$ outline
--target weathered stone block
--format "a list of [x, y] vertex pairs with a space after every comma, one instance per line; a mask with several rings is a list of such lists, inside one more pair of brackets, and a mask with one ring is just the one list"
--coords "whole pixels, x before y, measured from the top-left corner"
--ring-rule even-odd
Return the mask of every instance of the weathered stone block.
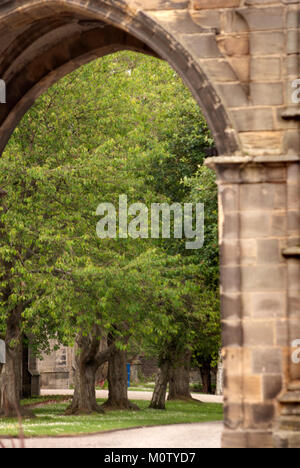
[[282, 374], [282, 352], [280, 348], [271, 347], [264, 349], [257, 349], [253, 350], [252, 360], [252, 369], [254, 374]]
[[294, 291], [292, 290], [299, 291], [300, 289], [300, 283], [299, 279], [300, 271], [300, 262], [295, 259], [294, 261], [289, 261], [288, 264], [287, 268], [288, 272], [288, 280], [289, 278], [288, 287], [289, 291]]
[[257, 264], [279, 264], [285, 262], [281, 254], [280, 248], [278, 240], [271, 239], [267, 240], [257, 240]]
[[[227, 405], [228, 411], [228, 416], [230, 416], [230, 426], [233, 427], [233, 420], [236, 426], [236, 421], [240, 419], [239, 414], [239, 405], [242, 401], [242, 394], [243, 384], [241, 376], [233, 376], [229, 379], [226, 378], [226, 372], [225, 375], [226, 389], [224, 392], [224, 397], [227, 401], [227, 395], [230, 395], [230, 399], [231, 403], [229, 408]], [[233, 405], [233, 408], [230, 406]]]
[[246, 265], [256, 265], [257, 261], [257, 245], [255, 240], [251, 239], [244, 239], [240, 240], [240, 263], [245, 266]]
[[220, 247], [220, 261], [221, 265], [232, 266], [236, 266], [240, 264], [240, 254], [239, 241], [237, 240], [233, 240], [229, 239], [223, 241]]
[[294, 185], [290, 184], [288, 188], [288, 205], [289, 209], [293, 210], [299, 210], [300, 206], [300, 185]]
[[232, 377], [236, 376], [240, 376], [242, 375], [243, 367], [243, 361], [244, 353], [243, 348], [237, 348], [239, 347], [233, 348], [234, 347], [230, 348], [226, 348], [224, 349], [225, 353], [224, 368], [226, 372], [226, 378], [230, 379]]
[[193, 21], [203, 28], [214, 28], [218, 30], [220, 29], [221, 25], [221, 12], [217, 10], [200, 10], [192, 12], [192, 15]]
[[299, 154], [300, 148], [300, 135], [299, 131], [295, 130], [290, 130], [292, 131], [285, 132], [284, 137], [283, 145], [284, 149], [285, 152], [289, 154]]
[[269, 449], [273, 448], [273, 442], [272, 431], [264, 431], [266, 432], [258, 431], [253, 431], [248, 433], [247, 442], [248, 449], [249, 448], [265, 449]]
[[151, 11], [151, 17], [167, 30], [173, 32], [171, 33], [185, 34], [187, 33], [192, 35], [201, 32], [201, 31], [198, 25], [192, 21], [192, 18], [187, 10], [180, 10], [161, 10]]
[[205, 71], [208, 75], [210, 77], [218, 82], [229, 82], [236, 81], [237, 77], [233, 70], [228, 63], [228, 62], [223, 59], [218, 59], [218, 62], [214, 58], [202, 60], [202, 64]]
[[197, 9], [195, 10], [204, 9], [223, 8], [227, 8], [236, 7], [240, 6], [240, 0], [192, 0], [192, 8]]
[[[300, 307], [300, 281], [299, 283], [299, 289], [289, 289], [288, 296], [289, 317], [292, 321], [293, 318], [297, 318], [297, 320], [299, 319]], [[299, 336], [298, 338], [300, 339], [300, 333]]]
[[243, 34], [227, 35], [218, 38], [218, 42], [219, 46], [224, 53], [228, 56], [243, 56], [249, 54], [249, 42], [248, 33]]
[[132, 2], [131, 3], [133, 7], [142, 9], [147, 11], [148, 10], [168, 10], [181, 9], [185, 9], [189, 6], [189, 1], [187, 0], [147, 0], [146, 2], [143, 0], [132, 0]]
[[282, 391], [283, 385], [283, 380], [281, 375], [266, 375], [264, 376], [263, 377], [263, 395], [265, 400], [272, 400], [276, 398], [280, 393]]
[[235, 293], [240, 291], [241, 285], [241, 280], [240, 269], [239, 267], [231, 266], [221, 266], [220, 270], [220, 274], [223, 287], [223, 291], [227, 293]]
[[300, 226], [300, 212], [297, 210], [289, 210], [288, 213], [288, 227], [289, 233], [295, 232], [295, 233], [299, 232]]
[[243, 332], [242, 323], [238, 321], [234, 320], [236, 321], [223, 321], [222, 324], [222, 342], [224, 347], [231, 347], [242, 346], [243, 342]]
[[240, 216], [241, 226], [240, 234], [242, 239], [250, 238], [251, 239], [269, 237], [271, 228], [271, 220], [269, 216], [266, 216], [265, 212], [261, 211], [249, 211], [247, 212], [242, 212]]
[[256, 318], [272, 318], [283, 317], [286, 315], [287, 301], [285, 292], [272, 292], [270, 293], [260, 293], [256, 292], [251, 294], [252, 304], [252, 316]]
[[[287, 176], [287, 170], [285, 166], [280, 165], [280, 163], [277, 167], [276, 164], [268, 166], [267, 169], [267, 180], [268, 182], [272, 182], [281, 183], [281, 193], [279, 193], [279, 196], [285, 196], [285, 187]], [[281, 132], [274, 132], [276, 136], [277, 133], [281, 134]]]
[[[295, 4], [295, 8], [290, 8], [287, 12], [287, 28], [289, 29], [291, 28], [298, 29], [300, 22], [300, 13], [299, 4], [297, 7]], [[285, 3], [297, 3], [292, 0], [288, 2]]]
[[269, 404], [263, 403], [265, 404], [256, 405], [252, 405], [253, 422], [254, 422], [255, 427], [263, 428], [263, 427], [267, 428], [271, 428], [272, 426], [275, 414], [275, 409], [274, 404]]
[[288, 167], [287, 171], [288, 183], [291, 184], [298, 184], [300, 180], [300, 168], [299, 164], [295, 163], [296, 164], [290, 164]]
[[238, 57], [233, 56], [229, 57], [228, 56], [228, 61], [235, 72], [236, 75], [241, 83], [245, 83], [245, 90], [246, 88], [247, 90], [250, 77], [250, 61], [248, 56], [242, 56]]
[[287, 220], [286, 213], [284, 213], [280, 214], [272, 215], [271, 219], [270, 236], [279, 237], [286, 237], [287, 229]]
[[234, 120], [236, 127], [239, 131], [243, 132], [256, 131], [264, 131], [273, 130], [274, 126], [272, 109], [264, 108], [259, 109], [255, 108], [250, 108], [248, 109], [235, 110], [231, 112], [231, 114]]
[[229, 107], [244, 107], [248, 106], [249, 103], [248, 98], [243, 88], [240, 83], [236, 83], [234, 84], [219, 84], [218, 87], [219, 90], [221, 95], [222, 95], [224, 100], [228, 106]]
[[238, 239], [239, 237], [239, 218], [237, 214], [238, 213], [227, 213], [225, 216], [224, 220], [220, 220], [220, 228], [222, 235], [223, 240], [230, 239]]
[[253, 347], [254, 346], [272, 346], [274, 342], [274, 327], [272, 322], [268, 322], [262, 323], [258, 321], [257, 322], [253, 321], [245, 321], [243, 328], [243, 342], [245, 346]]
[[247, 211], [263, 209], [268, 210], [284, 209], [286, 197], [285, 196], [285, 185], [269, 184], [243, 184], [240, 189], [240, 204], [241, 210]]
[[287, 279], [287, 274], [285, 266], [273, 265], [275, 266], [253, 266], [241, 267], [242, 271], [242, 286], [244, 291], [270, 291], [283, 289], [286, 285]]
[[247, 439], [248, 441], [247, 433], [243, 431], [233, 431], [225, 430], [225, 431], [222, 436], [222, 447], [225, 448], [247, 448]]
[[243, 17], [237, 13], [235, 9], [234, 9], [223, 10], [222, 15], [223, 24], [222, 27], [222, 32], [231, 34], [236, 33], [248, 33], [249, 29], [247, 24]]
[[251, 100], [254, 105], [260, 105], [275, 106], [283, 104], [283, 87], [282, 83], [271, 83], [251, 83], [250, 87], [251, 93]]
[[282, 319], [282, 320], [276, 322], [276, 345], [279, 346], [285, 347], [290, 345], [289, 340], [288, 324], [287, 320]]
[[235, 212], [237, 212], [239, 207], [239, 190], [238, 186], [232, 186], [224, 185], [219, 187], [219, 193], [221, 198], [222, 208], [224, 213]]
[[235, 403], [230, 403], [229, 405], [225, 404], [224, 409], [224, 423], [226, 428], [229, 429], [237, 429], [241, 427], [242, 427], [243, 415], [243, 411], [242, 402], [238, 403], [239, 402]]
[[267, 20], [266, 19], [266, 11], [267, 10], [253, 7], [248, 9], [240, 10], [240, 12], [246, 20], [249, 26], [251, 31], [258, 31], [279, 29], [283, 29], [284, 25], [284, 11], [282, 7], [268, 7]]
[[185, 44], [194, 55], [197, 58], [216, 58], [223, 57], [219, 49], [215, 38], [215, 34], [194, 34], [192, 35], [182, 35], [182, 39]]
[[222, 293], [221, 296], [221, 303], [222, 319], [225, 320], [238, 320], [242, 318], [242, 313], [243, 311], [241, 298], [241, 294], [231, 293], [227, 293], [229, 294]]
[[287, 33], [287, 53], [290, 54], [295, 54], [299, 53], [300, 31], [299, 33], [299, 30], [289, 30]]
[[281, 60], [278, 58], [267, 57], [269, 58], [256, 58], [251, 61], [251, 79], [255, 81], [264, 80], [262, 81], [271, 80], [277, 80], [281, 78]]
[[248, 402], [262, 402], [262, 376], [260, 375], [256, 375], [248, 376], [248, 375], [243, 377], [243, 393]]
[[265, 155], [278, 155], [282, 154], [283, 148], [283, 131], [272, 132], [257, 132], [241, 133], [241, 139], [244, 150], [246, 153], [252, 156]]
[[272, 55], [277, 55], [285, 51], [285, 34], [281, 31], [275, 31], [269, 32], [265, 32], [251, 32], [250, 35], [251, 53], [253, 56], [258, 55], [258, 56], [263, 55], [263, 56]]

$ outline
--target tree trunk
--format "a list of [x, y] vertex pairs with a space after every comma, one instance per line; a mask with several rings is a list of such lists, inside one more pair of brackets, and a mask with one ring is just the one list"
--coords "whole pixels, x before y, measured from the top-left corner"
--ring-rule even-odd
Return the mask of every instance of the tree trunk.
[[157, 376], [154, 390], [151, 402], [149, 408], [155, 409], [166, 410], [165, 403], [166, 401], [167, 387], [169, 379], [170, 369], [170, 365], [169, 361], [165, 361], [161, 364], [159, 372]]
[[116, 348], [109, 359], [108, 368], [108, 381], [109, 393], [108, 400], [101, 406], [106, 410], [121, 410], [125, 409], [136, 410], [140, 410], [137, 406], [129, 401], [128, 396], [128, 384], [126, 352]]
[[95, 378], [97, 367], [93, 362], [89, 363], [82, 362], [78, 362], [76, 367], [75, 376], [75, 387], [73, 399], [71, 404], [65, 413], [69, 415], [89, 414], [97, 412], [98, 413], [103, 413], [103, 411], [97, 403], [96, 398], [95, 382]]
[[201, 377], [202, 379], [203, 393], [206, 394], [212, 394], [211, 375], [211, 367], [210, 363], [204, 363], [200, 368]]
[[99, 338], [100, 334], [99, 330], [95, 328], [92, 335], [86, 336], [79, 335], [76, 340], [77, 346], [80, 351], [76, 356], [75, 388], [72, 402], [66, 411], [66, 415], [73, 415], [97, 413], [104, 413], [103, 409], [97, 404], [96, 397], [95, 383], [96, 379], [96, 374], [99, 367], [108, 360], [111, 350], [112, 349], [107, 349], [106, 344], [104, 350], [103, 342]]
[[22, 382], [21, 394], [22, 398], [31, 398], [32, 394], [31, 389], [31, 375], [29, 371], [29, 346], [27, 338], [24, 335], [22, 338]]
[[20, 403], [22, 380], [22, 365], [21, 332], [21, 319], [22, 307], [19, 307], [10, 313], [7, 322], [6, 335], [5, 339], [6, 347], [6, 361], [4, 374], [2, 377], [0, 411], [1, 416], [10, 418], [13, 417], [21, 417], [22, 415], [33, 416], [31, 412], [21, 407]]
[[168, 400], [191, 400], [192, 398], [190, 391], [190, 373], [191, 355], [191, 351], [186, 351], [177, 362], [172, 365], [169, 372], [169, 391]]

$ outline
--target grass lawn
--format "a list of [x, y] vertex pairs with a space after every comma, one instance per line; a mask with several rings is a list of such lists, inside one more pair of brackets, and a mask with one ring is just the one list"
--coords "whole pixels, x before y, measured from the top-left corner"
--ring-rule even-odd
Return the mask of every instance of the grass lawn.
[[[36, 419], [23, 419], [23, 429], [26, 437], [69, 435], [93, 433], [111, 430], [144, 426], [149, 426], [182, 423], [191, 423], [215, 421], [219, 421], [223, 419], [223, 408], [221, 404], [212, 403], [178, 402], [167, 402], [167, 411], [161, 411], [148, 409], [149, 401], [133, 401], [140, 407], [141, 411], [121, 411], [109, 412], [103, 415], [95, 414], [88, 416], [64, 416], [64, 411], [69, 403], [62, 401], [62, 397], [40, 397], [33, 400], [24, 400], [22, 404], [40, 404], [32, 408], [36, 416]], [[17, 436], [19, 433], [18, 422], [14, 419], [0, 419], [0, 436]], [[54, 400], [50, 404], [45, 401]], [[100, 404], [105, 400], [97, 400]]]

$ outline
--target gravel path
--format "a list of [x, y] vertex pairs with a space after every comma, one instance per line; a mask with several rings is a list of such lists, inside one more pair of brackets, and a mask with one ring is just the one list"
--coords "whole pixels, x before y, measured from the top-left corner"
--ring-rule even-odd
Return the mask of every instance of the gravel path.
[[25, 443], [26, 448], [115, 448], [181, 448], [221, 448], [221, 434], [223, 426], [221, 422], [211, 422], [209, 423], [183, 424], [135, 429], [131, 429], [115, 431], [95, 435], [76, 437], [43, 438], [27, 439]]
[[[192, 393], [193, 398], [197, 399], [205, 403], [223, 403], [223, 397], [221, 396], [198, 394]], [[146, 400], [150, 401], [152, 396], [152, 392], [142, 391], [128, 391], [129, 399], [134, 400]], [[46, 396], [51, 395], [73, 395], [73, 390], [57, 389], [53, 390], [42, 390], [40, 394]], [[97, 390], [96, 394], [97, 398], [108, 398], [108, 390]]]

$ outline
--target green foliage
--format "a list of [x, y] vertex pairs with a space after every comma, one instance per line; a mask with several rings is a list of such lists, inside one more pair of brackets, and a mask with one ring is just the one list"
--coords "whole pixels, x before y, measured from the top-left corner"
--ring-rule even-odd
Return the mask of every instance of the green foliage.
[[[178, 347], [187, 345], [192, 346], [201, 339], [204, 347], [214, 354], [219, 344], [218, 303], [218, 268], [216, 191], [212, 174], [201, 168], [207, 150], [214, 143], [202, 115], [189, 92], [171, 68], [164, 62], [137, 54], [126, 52], [106, 57], [79, 69], [62, 80], [41, 97], [23, 119], [10, 141], [0, 164], [0, 187], [7, 195], [1, 199], [0, 239], [0, 332], [4, 337], [7, 317], [16, 307], [22, 306], [22, 330], [30, 336], [37, 352], [48, 349], [49, 337], [65, 344], [72, 343], [77, 332], [88, 333], [97, 323], [105, 334], [113, 330], [121, 347], [125, 347], [130, 336], [135, 336], [131, 346], [158, 352], [162, 347], [175, 340]], [[206, 203], [206, 245], [201, 251], [187, 254], [183, 241], [156, 241], [141, 239], [99, 240], [96, 235], [96, 209], [99, 203], [110, 202], [117, 206], [120, 193], [128, 195], [128, 203], [142, 202], [149, 206], [152, 202], [199, 201]]]

